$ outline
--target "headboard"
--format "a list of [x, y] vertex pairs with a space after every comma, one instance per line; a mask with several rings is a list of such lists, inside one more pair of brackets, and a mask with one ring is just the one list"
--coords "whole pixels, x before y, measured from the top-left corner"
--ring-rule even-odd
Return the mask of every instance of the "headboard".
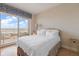
[[62, 36], [60, 35], [61, 31], [61, 30], [57, 28], [46, 28], [44, 29], [51, 30], [55, 30], [59, 31], [59, 36]]

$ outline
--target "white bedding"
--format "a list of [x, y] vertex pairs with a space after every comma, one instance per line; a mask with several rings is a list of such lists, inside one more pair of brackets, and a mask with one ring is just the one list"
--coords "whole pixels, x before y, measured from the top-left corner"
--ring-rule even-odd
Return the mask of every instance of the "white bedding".
[[23, 49], [25, 53], [26, 52], [29, 56], [44, 56], [48, 55], [49, 52], [51, 48], [52, 48], [60, 41], [60, 37], [58, 36], [53, 36], [52, 38], [46, 37], [48, 36], [44, 36], [34, 35], [35, 36], [31, 35], [33, 36], [28, 36], [22, 37], [17, 40], [17, 45]]

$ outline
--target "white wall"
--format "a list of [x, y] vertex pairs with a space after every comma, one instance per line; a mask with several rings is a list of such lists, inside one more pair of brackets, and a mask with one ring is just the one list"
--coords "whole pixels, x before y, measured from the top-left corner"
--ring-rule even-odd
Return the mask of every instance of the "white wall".
[[37, 24], [42, 24], [44, 28], [45, 27], [52, 28], [57, 28], [61, 30], [62, 32], [62, 41], [63, 45], [67, 45], [66, 46], [70, 45], [71, 47], [70, 43], [71, 44], [69, 39], [73, 38], [74, 39], [78, 39], [79, 41], [79, 4], [62, 4], [58, 6], [52, 8], [37, 15]]

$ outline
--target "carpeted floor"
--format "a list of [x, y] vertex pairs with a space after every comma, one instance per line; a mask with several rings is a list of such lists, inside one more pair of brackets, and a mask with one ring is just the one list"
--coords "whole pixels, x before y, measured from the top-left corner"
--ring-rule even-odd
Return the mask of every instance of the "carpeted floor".
[[61, 47], [57, 55], [60, 56], [79, 56], [79, 53], [73, 51], [68, 49], [62, 48]]
[[[16, 45], [11, 45], [13, 46], [9, 46], [7, 47], [1, 48], [1, 56], [17, 56], [17, 49]], [[60, 56], [78, 56], [78, 53], [75, 52], [64, 48], [61, 48], [58, 53], [57, 55]]]

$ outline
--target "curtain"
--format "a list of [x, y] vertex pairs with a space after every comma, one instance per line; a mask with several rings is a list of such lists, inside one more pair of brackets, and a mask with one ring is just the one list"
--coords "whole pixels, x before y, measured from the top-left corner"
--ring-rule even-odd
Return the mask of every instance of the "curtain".
[[21, 10], [11, 6], [7, 5], [3, 3], [0, 3], [0, 12], [5, 12], [10, 14], [17, 15], [23, 17], [32, 18], [32, 14]]

